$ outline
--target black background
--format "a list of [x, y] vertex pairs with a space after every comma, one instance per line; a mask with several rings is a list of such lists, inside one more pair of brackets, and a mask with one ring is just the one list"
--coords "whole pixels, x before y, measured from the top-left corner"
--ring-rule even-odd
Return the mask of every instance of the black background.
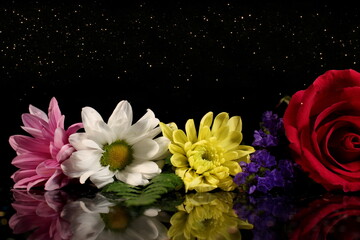
[[299, 1], [274, 2], [210, 1], [18, 1], [0, 2], [0, 80], [1, 114], [0, 147], [2, 162], [0, 178], [1, 200], [5, 203], [9, 198], [9, 189], [13, 184], [9, 176], [17, 169], [10, 164], [15, 153], [8, 143], [10, 135], [26, 133], [21, 129], [21, 114], [28, 111], [29, 103], [46, 111], [51, 98], [56, 96], [65, 119], [66, 127], [80, 120], [81, 107], [92, 106], [107, 120], [118, 101], [127, 100], [132, 104], [135, 120], [142, 116], [149, 107], [162, 122], [176, 122], [180, 128], [184, 128], [185, 121], [192, 117], [198, 122], [205, 113], [212, 110], [215, 114], [225, 111], [242, 117], [246, 144], [251, 144], [253, 131], [257, 128], [263, 111], [274, 110], [280, 99], [306, 87], [318, 76], [331, 69], [350, 69], [359, 70], [360, 28], [359, 7], [345, 2], [332, 5], [317, 1], [306, 3]]

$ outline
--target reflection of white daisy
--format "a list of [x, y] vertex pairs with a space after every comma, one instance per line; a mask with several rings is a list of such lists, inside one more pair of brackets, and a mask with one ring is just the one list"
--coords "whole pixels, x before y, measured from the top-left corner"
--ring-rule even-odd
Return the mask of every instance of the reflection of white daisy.
[[146, 114], [134, 124], [132, 124], [133, 116], [131, 105], [126, 101], [121, 101], [116, 107], [109, 119], [107, 123], [105, 123], [99, 113], [92, 108], [86, 107], [82, 109], [82, 119], [84, 126], [85, 132], [71, 135], [69, 141], [74, 146], [77, 151], [72, 154], [71, 157], [62, 164], [62, 168], [65, 174], [74, 178], [80, 178], [80, 182], [83, 183], [89, 178], [99, 189], [112, 181], [114, 176], [119, 180], [135, 186], [148, 184], [149, 180], [161, 172], [158, 160], [163, 159], [168, 152], [168, 148], [169, 140], [164, 137], [159, 137], [154, 139], [162, 130], [158, 127], [159, 121], [151, 110], [148, 110]]
[[66, 205], [62, 213], [63, 218], [70, 222], [72, 234], [72, 239], [79, 240], [85, 239], [90, 240], [114, 240], [112, 239], [125, 240], [133, 239], [136, 240], [163, 240], [167, 239], [167, 228], [155, 217], [151, 217], [144, 214], [136, 217], [129, 213], [127, 208], [109, 202], [106, 198], [99, 194], [93, 199], [84, 198], [77, 201], [71, 202]]

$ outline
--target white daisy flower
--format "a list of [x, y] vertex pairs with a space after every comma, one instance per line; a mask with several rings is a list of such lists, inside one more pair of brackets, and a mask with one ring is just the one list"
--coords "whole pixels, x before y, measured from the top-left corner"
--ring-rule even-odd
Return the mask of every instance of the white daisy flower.
[[158, 120], [152, 111], [148, 109], [146, 114], [133, 124], [133, 114], [131, 106], [127, 101], [122, 101], [117, 105], [106, 124], [98, 112], [89, 106], [82, 109], [82, 121], [84, 125], [85, 132], [77, 133], [71, 135], [69, 141], [76, 150], [69, 159], [63, 162], [62, 169], [67, 176], [74, 178], [78, 178], [82, 184], [89, 178], [99, 188], [100, 188], [114, 181], [114, 177], [119, 180], [134, 186], [143, 185], [147, 184], [149, 180], [161, 172], [161, 160], [165, 158], [169, 153], [168, 148], [169, 140], [163, 136], [155, 138], [161, 131]]

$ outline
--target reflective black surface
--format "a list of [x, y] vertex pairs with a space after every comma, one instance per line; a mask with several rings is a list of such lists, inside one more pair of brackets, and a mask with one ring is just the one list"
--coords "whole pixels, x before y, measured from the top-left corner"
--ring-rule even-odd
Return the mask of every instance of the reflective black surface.
[[149, 206], [126, 207], [123, 201], [109, 197], [91, 188], [77, 186], [69, 190], [49, 191], [31, 191], [13, 190], [12, 208], [5, 209], [3, 220], [8, 219], [10, 228], [13, 233], [2, 226], [5, 239], [170, 239], [223, 239], [353, 239], [360, 239], [360, 196], [329, 193], [318, 195], [308, 196], [280, 195], [246, 196], [228, 192], [196, 193], [190, 193], [178, 196], [176, 200], [170, 195], [165, 195], [161, 201]]
[[[136, 120], [150, 107], [162, 122], [174, 121], [181, 127], [189, 117], [199, 120], [207, 111], [221, 112], [225, 111], [242, 117], [245, 143], [251, 144], [253, 131], [257, 129], [261, 114], [265, 111], [274, 109], [281, 98], [306, 87], [319, 75], [327, 70], [352, 68], [359, 71], [359, 6], [344, 2], [334, 5], [317, 1], [306, 3], [297, 2], [243, 3], [236, 1], [176, 2], [125, 1], [120, 4], [116, 1], [14, 1], [0, 2], [0, 88], [2, 129], [0, 134], [2, 161], [0, 180], [0, 207], [1, 239], [25, 239], [31, 236], [38, 240], [43, 233], [47, 240], [61, 235], [64, 239], [82, 226], [68, 223], [84, 218], [95, 224], [100, 218], [110, 224], [110, 217], [106, 217], [96, 210], [96, 205], [110, 200], [98, 196], [95, 190], [76, 186], [61, 191], [48, 193], [40, 191], [32, 193], [10, 191], [13, 183], [10, 177], [16, 169], [11, 163], [16, 154], [7, 142], [10, 135], [25, 134], [21, 128], [21, 114], [28, 111], [29, 103], [46, 111], [51, 97], [55, 96], [66, 119], [65, 126], [80, 121], [81, 107], [91, 106], [98, 110], [106, 119], [120, 100], [127, 99], [132, 104]], [[240, 217], [253, 223], [254, 230], [240, 229], [243, 239], [325, 239], [359, 239], [359, 197], [355, 194], [327, 193], [317, 186], [299, 184], [294, 193], [277, 196], [242, 196], [237, 193], [222, 205], [233, 208]], [[144, 209], [127, 209], [115, 204], [113, 212], [125, 220], [119, 226], [134, 227], [146, 217], [148, 225], [140, 230], [157, 231], [162, 234], [171, 227], [170, 219], [177, 211], [173, 206], [159, 212], [156, 217], [144, 216]], [[72, 206], [81, 202], [89, 212], [70, 211], [74, 216], [68, 214]], [[215, 197], [211, 196], [206, 203], [223, 204]], [[232, 239], [239, 239], [238, 231], [231, 227]], [[94, 235], [109, 236], [97, 229]], [[24, 232], [36, 229], [32, 234]], [[184, 193], [180, 200], [186, 200]]]

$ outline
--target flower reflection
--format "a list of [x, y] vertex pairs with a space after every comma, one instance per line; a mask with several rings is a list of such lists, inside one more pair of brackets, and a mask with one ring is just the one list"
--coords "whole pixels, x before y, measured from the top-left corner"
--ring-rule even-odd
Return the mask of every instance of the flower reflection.
[[299, 211], [294, 218], [293, 224], [294, 229], [290, 237], [291, 240], [306, 239], [310, 240], [325, 239], [344, 239], [349, 240], [360, 239], [360, 196], [348, 195], [331, 195], [329, 194], [312, 202], [305, 208]]
[[97, 194], [94, 199], [85, 198], [74, 201], [66, 205], [63, 212], [63, 217], [69, 221], [73, 235], [72, 239], [77, 240], [87, 239], [88, 240], [110, 240], [114, 239], [133, 240], [160, 240], [167, 239], [166, 233], [167, 229], [157, 218], [158, 213], [156, 209], [146, 209], [142, 215], [137, 211], [131, 211], [131, 209], [110, 201], [100, 194]]
[[251, 195], [250, 196], [242, 195], [236, 199], [236, 203], [234, 204], [234, 208], [238, 216], [247, 220], [254, 225], [252, 232], [253, 237], [252, 240], [272, 240], [287, 239], [287, 234], [285, 228], [286, 224], [293, 216], [296, 213], [297, 209], [294, 203], [294, 199], [287, 195], [259, 195], [255, 196]]
[[203, 193], [187, 194], [183, 203], [177, 207], [179, 211], [172, 216], [170, 221], [171, 225], [168, 234], [172, 240], [196, 239], [200, 240], [231, 239], [241, 239], [240, 229], [251, 229], [252, 225], [238, 217], [233, 209], [233, 194], [229, 192], [218, 192], [214, 193]]
[[70, 239], [71, 235], [69, 224], [61, 216], [61, 212], [67, 200], [67, 196], [64, 192], [59, 190], [55, 191], [43, 192], [38, 193], [34, 192], [28, 192], [24, 190], [14, 190], [13, 193], [14, 201], [12, 205], [16, 212], [10, 219], [9, 225], [13, 230], [14, 234], [19, 234], [31, 232], [27, 240], [47, 240], [52, 239], [61, 240]]

